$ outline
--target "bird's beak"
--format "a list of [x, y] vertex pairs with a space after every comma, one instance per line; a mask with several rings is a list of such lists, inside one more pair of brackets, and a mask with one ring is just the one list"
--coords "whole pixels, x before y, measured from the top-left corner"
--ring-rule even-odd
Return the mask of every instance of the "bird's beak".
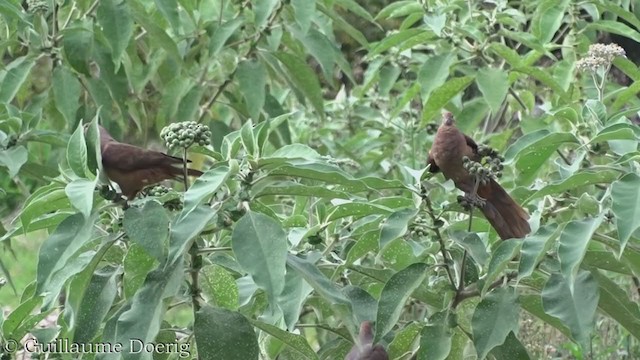
[[443, 120], [442, 124], [446, 126], [451, 126], [455, 124], [455, 121], [452, 113], [450, 112], [445, 112], [443, 115]]

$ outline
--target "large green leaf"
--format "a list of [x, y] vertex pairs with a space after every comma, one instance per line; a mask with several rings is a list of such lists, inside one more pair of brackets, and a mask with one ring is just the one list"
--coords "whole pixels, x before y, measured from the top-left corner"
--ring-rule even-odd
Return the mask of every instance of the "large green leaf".
[[593, 329], [599, 297], [599, 291], [598, 284], [590, 272], [584, 271], [580, 271], [575, 278], [575, 282], [570, 280], [557, 273], [550, 276], [542, 292], [542, 303], [546, 313], [559, 319], [570, 329], [572, 337], [579, 343], [584, 346], [588, 344], [589, 337]]
[[297, 355], [296, 359], [319, 359], [315, 352], [308, 343], [306, 338], [301, 335], [288, 332], [277, 327], [260, 321], [252, 321], [252, 324], [266, 333], [281, 341], [294, 351]]
[[591, 273], [597, 281], [600, 295], [598, 306], [599, 310], [605, 313], [609, 316], [614, 319], [635, 337], [640, 339], [640, 309], [637, 302], [629, 298], [629, 293], [614, 281], [597, 270], [592, 270]]
[[420, 347], [417, 354], [417, 360], [445, 360], [450, 353], [452, 342], [452, 334], [450, 314], [448, 311], [443, 311], [435, 314], [429, 319], [429, 323], [422, 329], [420, 336]]
[[[209, 170], [202, 175], [198, 177], [184, 195], [184, 209], [181, 215], [181, 217], [187, 216], [208, 198], [212, 197], [230, 176], [234, 175], [230, 170], [230, 166], [222, 165]], [[234, 166], [234, 172], [236, 170]]]
[[550, 224], [540, 228], [535, 234], [527, 236], [524, 240], [520, 252], [520, 261], [518, 271], [518, 278], [524, 278], [530, 276], [545, 255], [545, 251], [551, 246], [552, 242], [559, 234], [558, 228], [557, 224]]
[[398, 210], [391, 214], [383, 224], [380, 233], [380, 249], [382, 249], [392, 241], [402, 236], [407, 232], [409, 223], [417, 215], [418, 209], [412, 208], [407, 208]]
[[493, 253], [487, 269], [487, 274], [484, 280], [484, 285], [482, 288], [483, 295], [489, 289], [494, 280], [498, 278], [511, 260], [518, 254], [522, 245], [522, 241], [518, 239], [510, 239], [512, 240], [507, 240], [500, 243]]
[[236, 223], [232, 233], [231, 243], [233, 251], [240, 266], [250, 274], [256, 284], [267, 293], [270, 303], [276, 305], [278, 296], [282, 293], [284, 287], [285, 273], [287, 258], [287, 241], [286, 234], [280, 225], [270, 217], [257, 212], [248, 212]]
[[518, 331], [518, 324], [520, 307], [519, 307], [517, 294], [513, 288], [502, 287], [494, 290], [487, 294], [476, 307], [472, 317], [473, 341], [479, 358], [482, 359], [495, 347], [503, 344], [509, 333]]
[[477, 85], [485, 100], [491, 109], [493, 114], [497, 114], [507, 94], [509, 86], [508, 74], [503, 70], [496, 68], [484, 68], [479, 70], [476, 79]]
[[239, 305], [239, 298], [238, 287], [233, 276], [226, 270], [222, 267], [217, 265], [205, 265], [200, 271], [200, 278], [202, 291], [203, 295], [208, 302], [218, 307], [225, 308], [231, 310], [236, 310]]
[[96, 15], [97, 19], [100, 24], [111, 49], [113, 62], [119, 65], [122, 54], [126, 48], [133, 34], [133, 20], [129, 6], [129, 2], [125, 0], [103, 0], [99, 2]]
[[115, 332], [115, 341], [122, 344], [122, 356], [124, 360], [150, 359], [152, 354], [147, 347], [141, 346], [154, 341], [159, 331], [164, 312], [164, 298], [175, 296], [184, 278], [183, 262], [178, 262], [161, 269], [155, 270], [148, 274], [143, 285], [136, 293], [131, 302], [130, 308], [118, 316]]
[[274, 54], [287, 70], [286, 77], [295, 85], [297, 90], [301, 92], [311, 103], [319, 116], [324, 118], [324, 104], [320, 84], [316, 75], [303, 60], [294, 55], [283, 52], [279, 52]]
[[612, 210], [615, 216], [615, 220], [620, 244], [619, 256], [621, 255], [630, 237], [640, 226], [640, 176], [633, 173], [629, 173], [613, 183], [611, 187], [612, 206]]
[[220, 308], [216, 308], [206, 305], [195, 313], [194, 332], [198, 353], [198, 358], [205, 360], [216, 360], [220, 359], [231, 360], [246, 360], [259, 359], [260, 352], [257, 337], [250, 322], [240, 313]]
[[89, 343], [98, 332], [107, 314], [110, 310], [117, 293], [118, 288], [116, 282], [116, 277], [122, 273], [117, 267], [107, 266], [95, 272], [84, 294], [82, 301], [75, 315], [73, 341], [77, 343]]
[[84, 218], [83, 215], [78, 213], [70, 216], [60, 223], [56, 229], [43, 243], [40, 248], [38, 261], [36, 294], [40, 294], [48, 287], [50, 282], [57, 271], [65, 267], [70, 259], [91, 237], [93, 226], [93, 220]]
[[558, 256], [562, 272], [565, 278], [571, 280], [574, 276], [585, 254], [587, 247], [593, 235], [603, 220], [603, 215], [597, 217], [581, 220], [575, 220], [568, 223], [563, 230], [560, 236], [559, 241]]
[[0, 70], [0, 103], [10, 103], [16, 95], [26, 79], [35, 63], [33, 57], [18, 57]]
[[531, 31], [544, 45], [550, 42], [560, 27], [565, 14], [566, 9], [570, 2], [569, 0], [563, 0], [559, 1], [555, 0], [545, 0], [540, 2], [538, 5], [531, 21]]
[[22, 167], [28, 160], [28, 151], [24, 146], [20, 145], [5, 150], [0, 148], [0, 165], [7, 167], [9, 171], [9, 177], [14, 178]]
[[88, 174], [87, 158], [88, 158], [86, 145], [84, 137], [84, 132], [81, 122], [72, 135], [67, 146], [66, 156], [70, 169], [79, 177], [83, 178]]
[[265, 90], [267, 74], [264, 64], [258, 60], [255, 59], [251, 60], [245, 60], [239, 63], [236, 71], [236, 75], [238, 79], [240, 90], [246, 102], [249, 115], [254, 122], [258, 122], [260, 118], [260, 114], [265, 102]]
[[76, 119], [76, 114], [80, 104], [79, 100], [82, 88], [80, 82], [72, 72], [66, 67], [61, 66], [55, 68], [53, 75], [53, 93], [56, 107], [63, 116], [67, 122], [67, 124], [74, 124]]
[[65, 188], [65, 192], [73, 207], [82, 213], [86, 219], [90, 216], [93, 205], [93, 196], [97, 182], [97, 178], [93, 180], [81, 179], [72, 180]]
[[572, 133], [553, 132], [543, 129], [525, 135], [521, 137], [508, 148], [505, 153], [505, 163], [508, 164], [515, 162], [515, 166], [519, 173], [518, 181], [522, 184], [529, 184], [534, 180], [537, 173], [559, 146], [566, 143], [579, 143], [578, 139]]
[[464, 76], [450, 79], [433, 91], [425, 102], [422, 116], [421, 125], [424, 126], [434, 118], [446, 104], [461, 92], [473, 82], [474, 77], [470, 76]]
[[390, 331], [397, 323], [402, 313], [406, 302], [411, 295], [425, 279], [427, 274], [428, 265], [423, 263], [415, 263], [400, 271], [393, 275], [385, 284], [382, 290], [379, 301], [376, 319], [376, 328], [374, 342], [377, 342]]
[[131, 207], [125, 211], [124, 215], [123, 224], [125, 232], [131, 241], [139, 245], [150, 255], [162, 263], [166, 259], [168, 250], [167, 250], [169, 235], [169, 218], [166, 211], [162, 205], [155, 201], [147, 201], [142, 208]]

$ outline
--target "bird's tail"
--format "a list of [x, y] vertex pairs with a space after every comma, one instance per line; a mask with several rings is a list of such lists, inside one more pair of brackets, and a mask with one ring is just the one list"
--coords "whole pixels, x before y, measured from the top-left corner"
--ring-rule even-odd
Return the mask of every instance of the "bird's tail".
[[500, 237], [504, 240], [512, 238], [524, 238], [531, 230], [528, 221], [529, 216], [523, 208], [511, 198], [509, 194], [495, 181], [491, 179], [489, 184], [478, 187], [478, 195], [486, 200], [486, 202], [482, 210], [485, 217], [497, 232]]
[[[179, 167], [171, 166], [170, 169], [171, 175], [172, 173], [173, 178], [182, 178], [183, 176], [183, 168]], [[187, 169], [187, 172], [189, 176], [199, 177], [204, 173], [200, 171], [195, 169]]]

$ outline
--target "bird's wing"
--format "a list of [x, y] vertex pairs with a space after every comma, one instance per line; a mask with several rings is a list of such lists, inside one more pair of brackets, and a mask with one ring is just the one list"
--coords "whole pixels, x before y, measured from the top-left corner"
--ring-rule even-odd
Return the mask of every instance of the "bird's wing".
[[130, 171], [181, 163], [182, 159], [159, 152], [148, 150], [132, 145], [116, 142], [109, 142], [103, 147], [102, 154], [102, 162], [105, 167], [126, 171]]
[[428, 171], [431, 173], [436, 173], [440, 171], [440, 170], [436, 163], [435, 164], [435, 160], [432, 155], [430, 150], [428, 157], [428, 160], [427, 164], [430, 165]]

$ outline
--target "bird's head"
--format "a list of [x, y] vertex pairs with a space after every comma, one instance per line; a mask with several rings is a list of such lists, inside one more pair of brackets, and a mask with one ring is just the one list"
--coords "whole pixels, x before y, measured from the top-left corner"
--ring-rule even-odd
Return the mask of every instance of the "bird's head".
[[455, 121], [452, 113], [450, 112], [445, 112], [443, 115], [442, 125], [445, 126], [453, 126], [455, 125]]

